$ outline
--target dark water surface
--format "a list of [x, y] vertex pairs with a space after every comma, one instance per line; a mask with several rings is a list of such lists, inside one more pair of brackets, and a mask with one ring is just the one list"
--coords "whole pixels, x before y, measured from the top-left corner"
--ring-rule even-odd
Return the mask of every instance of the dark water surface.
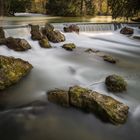
[[[46, 50], [47, 49], [40, 48], [38, 42], [30, 40], [29, 28], [24, 28], [20, 29], [9, 29], [5, 30], [7, 36], [21, 37], [27, 39], [32, 46], [32, 49], [27, 52], [15, 52], [6, 48], [5, 46], [0, 46], [0, 55], [12, 56], [21, 58], [30, 62], [34, 67], [30, 74], [23, 79], [17, 84], [4, 91], [0, 91], [1, 96], [0, 101], [1, 107], [8, 109], [0, 112], [0, 140], [72, 140], [119, 140], [138, 140], [140, 136], [139, 129], [140, 131], [140, 53], [140, 41], [121, 35], [117, 32], [104, 32], [92, 33], [84, 32], [79, 35], [72, 33], [65, 34], [66, 38], [66, 42], [74, 42], [78, 48], [72, 52], [68, 52], [59, 47], [65, 43], [51, 44], [54, 48]], [[58, 88], [64, 88], [64, 89], [77, 84], [95, 90], [103, 94], [111, 96], [120, 101], [128, 105], [130, 108], [129, 116], [126, 124], [119, 126], [115, 126], [111, 124], [103, 122], [94, 116], [94, 114], [89, 114], [73, 108], [64, 108], [53, 104], [47, 101], [47, 97], [46, 92], [51, 89]], [[111, 74], [118, 74], [123, 76], [126, 80], [128, 84], [128, 90], [124, 93], [115, 95], [107, 91], [104, 84], [104, 79]], [[103, 61], [100, 55], [103, 53], [107, 53], [116, 57], [119, 61], [117, 65], [113, 65]], [[92, 53], [90, 54], [84, 52], [86, 48], [93, 48], [101, 51], [102, 52], [98, 55]], [[48, 103], [38, 106], [34, 106], [26, 105], [38, 100]], [[25, 106], [22, 108], [17, 108], [20, 106]]]

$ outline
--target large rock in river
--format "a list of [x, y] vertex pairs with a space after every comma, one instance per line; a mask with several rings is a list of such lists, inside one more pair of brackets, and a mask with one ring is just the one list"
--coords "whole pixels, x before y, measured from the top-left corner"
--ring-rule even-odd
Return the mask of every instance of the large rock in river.
[[12, 57], [8, 57], [0, 55], [0, 90], [2, 90], [16, 83], [24, 76], [32, 69], [32, 65], [29, 63], [21, 59], [17, 59]]
[[30, 25], [31, 29], [31, 33], [30, 31], [31, 35], [31, 39], [34, 40], [40, 40], [44, 37], [43, 36], [40, 30], [39, 25]]
[[5, 37], [5, 35], [3, 27], [0, 27], [0, 39], [4, 39]]
[[48, 100], [52, 102], [54, 102], [63, 106], [68, 107], [69, 105], [69, 98], [68, 91], [63, 90], [59, 89], [55, 89], [57, 90], [52, 90], [48, 92]]
[[42, 32], [44, 36], [45, 35], [48, 39], [50, 41], [54, 43], [64, 42], [65, 41], [65, 37], [60, 31], [54, 30], [54, 26], [50, 24], [46, 24], [44, 28], [42, 28]]
[[86, 88], [83, 88], [79, 86], [73, 86], [75, 87], [70, 87], [69, 91], [66, 91], [58, 89], [51, 91], [48, 92], [48, 100], [55, 103], [62, 105], [69, 106], [69, 105], [94, 113], [94, 114], [99, 116], [102, 120], [108, 121], [114, 124], [121, 124], [125, 122], [127, 118], [128, 114], [129, 107], [118, 101], [109, 96], [103, 95], [94, 91], [90, 90]]
[[107, 87], [108, 90], [112, 92], [121, 92], [126, 91], [127, 87], [127, 84], [125, 80], [120, 76], [113, 74], [115, 75], [111, 75], [106, 78], [105, 83]]
[[43, 48], [52, 48], [52, 46], [50, 44], [48, 39], [46, 38], [42, 38], [39, 42], [40, 46]]
[[16, 51], [25, 51], [29, 49], [31, 49], [31, 47], [29, 43], [24, 39], [9, 37], [6, 39], [6, 43], [7, 47]]
[[79, 34], [80, 29], [78, 25], [74, 24], [72, 24], [67, 27], [62, 28], [64, 29], [64, 32], [75, 32]]
[[125, 27], [121, 29], [120, 32], [122, 34], [127, 35], [131, 35], [135, 32], [134, 31], [133, 29], [128, 27]]

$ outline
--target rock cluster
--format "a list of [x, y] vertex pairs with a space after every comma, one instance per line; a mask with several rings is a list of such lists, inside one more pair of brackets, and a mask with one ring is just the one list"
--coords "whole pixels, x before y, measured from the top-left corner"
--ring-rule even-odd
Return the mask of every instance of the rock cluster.
[[63, 106], [73, 106], [93, 113], [100, 117], [102, 120], [112, 122], [110, 123], [117, 124], [121, 124], [125, 122], [126, 122], [128, 113], [129, 107], [120, 102], [116, 100], [111, 97], [92, 91], [86, 88], [83, 88], [79, 86], [69, 87], [69, 91], [62, 90], [58, 89], [54, 90], [48, 92], [48, 100], [55, 103], [59, 104]]
[[29, 63], [21, 59], [17, 59], [13, 57], [8, 57], [0, 55], [0, 90], [2, 90], [16, 83], [32, 69], [32, 65]]

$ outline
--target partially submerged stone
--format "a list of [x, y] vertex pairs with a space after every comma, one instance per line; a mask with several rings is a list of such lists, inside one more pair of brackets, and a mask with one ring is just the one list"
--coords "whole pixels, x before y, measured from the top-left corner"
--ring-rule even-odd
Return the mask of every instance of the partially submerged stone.
[[106, 61], [114, 64], [118, 62], [117, 61], [116, 58], [113, 57], [109, 55], [104, 55], [103, 57], [104, 61]]
[[128, 27], [125, 27], [121, 29], [120, 32], [122, 34], [127, 35], [131, 35], [135, 32], [134, 31], [133, 29]]
[[65, 27], [63, 28], [64, 32], [75, 32], [79, 34], [80, 29], [78, 25], [74, 24], [72, 24], [67, 27]]
[[40, 30], [39, 25], [30, 25], [31, 29], [31, 33], [30, 31], [31, 35], [31, 39], [34, 40], [40, 40], [44, 37], [43, 36]]
[[48, 33], [46, 35], [49, 40], [50, 41], [54, 43], [64, 42], [65, 40], [65, 36], [60, 32], [56, 30], [55, 31], [51, 31]]
[[58, 89], [54, 90], [48, 92], [48, 100], [55, 103], [65, 106], [69, 106], [69, 105], [88, 111], [94, 113], [94, 114], [99, 116], [102, 120], [108, 121], [114, 124], [122, 124], [126, 122], [128, 114], [129, 107], [118, 101], [109, 96], [103, 95], [94, 91], [78, 86], [74, 86], [69, 88], [69, 91], [62, 90]]
[[90, 53], [97, 53], [101, 51], [97, 50], [94, 49], [89, 48], [85, 50], [85, 52]]
[[0, 90], [2, 90], [16, 83], [23, 77], [29, 73], [32, 68], [32, 65], [26, 61], [25, 61], [21, 59], [17, 59], [12, 57], [8, 57], [0, 55]]
[[136, 39], [140, 40], [140, 36], [133, 36], [134, 39]]
[[50, 44], [48, 39], [46, 38], [44, 38], [40, 40], [39, 43], [42, 48], [52, 48], [52, 46]]
[[5, 37], [5, 33], [3, 27], [0, 27], [0, 39], [4, 39]]
[[121, 76], [115, 75], [111, 75], [107, 77], [105, 81], [105, 83], [107, 87], [108, 90], [112, 92], [121, 92], [126, 91], [127, 87], [127, 83], [126, 82]]
[[50, 101], [61, 105], [67, 107], [69, 106], [69, 100], [68, 91], [57, 89], [55, 90], [49, 91], [48, 94], [48, 100]]
[[67, 43], [69, 44], [65, 44], [61, 47], [64, 48], [66, 50], [71, 51], [76, 48], [76, 45], [73, 43]]
[[117, 125], [118, 124], [122, 124], [126, 122], [128, 114], [129, 107], [120, 102], [116, 100], [111, 97], [104, 95], [98, 93], [93, 91], [92, 93], [88, 94], [84, 94], [82, 98], [83, 98], [83, 105], [85, 109], [88, 109], [88, 111], [92, 112], [101, 117], [104, 121], [108, 121], [112, 122], [112, 123]]
[[45, 35], [47, 35], [49, 32], [54, 31], [54, 26], [52, 24], [46, 23], [44, 28], [42, 28], [42, 33]]
[[9, 37], [6, 39], [6, 45], [7, 47], [16, 51], [25, 51], [29, 49], [31, 49], [31, 47], [29, 43], [24, 39]]

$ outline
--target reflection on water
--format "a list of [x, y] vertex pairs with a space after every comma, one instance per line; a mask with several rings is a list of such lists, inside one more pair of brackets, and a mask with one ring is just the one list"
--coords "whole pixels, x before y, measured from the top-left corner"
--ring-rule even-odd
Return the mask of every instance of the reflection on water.
[[[46, 140], [57, 140], [59, 139], [64, 140], [69, 139], [78, 140], [76, 139], [85, 140], [132, 140], [136, 140], [140, 136], [139, 131], [140, 127], [139, 123], [140, 117], [139, 118], [140, 110], [140, 93], [139, 95], [140, 88], [139, 84], [140, 78], [140, 63], [139, 65], [140, 57], [140, 46], [139, 42], [125, 36], [120, 35], [118, 32], [98, 33], [87, 33], [83, 32], [78, 35], [74, 33], [69, 33], [65, 34], [66, 38], [66, 42], [74, 42], [78, 48], [72, 52], [68, 52], [59, 47], [64, 43], [53, 44], [52, 42], [53, 49], [47, 49], [40, 48], [38, 42], [30, 40], [29, 28], [21, 29], [9, 29], [5, 30], [7, 36], [21, 37], [27, 39], [33, 48], [27, 52], [15, 52], [6, 48], [5, 46], [0, 46], [0, 54], [2, 55], [18, 57], [28, 61], [35, 67], [28, 76], [27, 76], [17, 84], [4, 91], [0, 91], [3, 96], [0, 98], [0, 103], [10, 110], [0, 113], [0, 138], [3, 140], [9, 140], [9, 138], [15, 140], [39, 140], [37, 139]], [[47, 98], [46, 92], [51, 89], [58, 88], [67, 88], [76, 84], [81, 85], [92, 89], [113, 97], [127, 104], [130, 108], [129, 117], [127, 123], [121, 126], [114, 126], [111, 124], [105, 124], [96, 118], [94, 115], [85, 113], [72, 108], [68, 109], [50, 103], [46, 106], [20, 109], [12, 109], [10, 108], [20, 106], [36, 100], [46, 100]], [[125, 77], [128, 83], [128, 89], [127, 93], [114, 95], [107, 91], [103, 82], [106, 76], [116, 73]], [[92, 53], [90, 54], [83, 52], [87, 48], [93, 48], [113, 55], [120, 60], [116, 66], [103, 61], [101, 57]]]

